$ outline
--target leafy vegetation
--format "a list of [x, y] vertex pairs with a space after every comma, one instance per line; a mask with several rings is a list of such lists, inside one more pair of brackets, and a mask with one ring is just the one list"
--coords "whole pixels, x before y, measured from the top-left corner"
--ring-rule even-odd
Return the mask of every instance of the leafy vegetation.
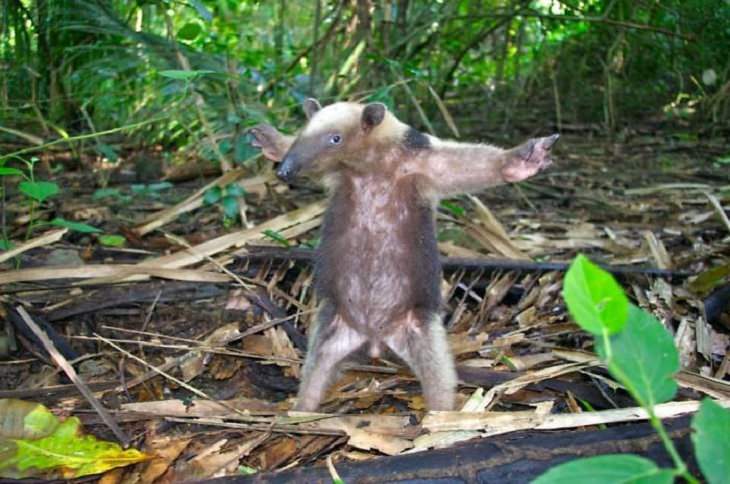
[[101, 473], [113, 468], [129, 465], [149, 459], [147, 455], [134, 449], [124, 450], [118, 444], [98, 440], [92, 436], [80, 434], [80, 420], [74, 416], [61, 421], [43, 405], [12, 399], [1, 399], [0, 404], [0, 456], [0, 476], [7, 478], [20, 478], [38, 476], [49, 478], [57, 477], [67, 479]]
[[298, 100], [311, 95], [327, 99], [369, 97], [395, 106], [421, 128], [447, 123], [440, 108], [470, 105], [487, 132], [525, 122], [518, 115], [526, 109], [542, 108], [555, 114], [537, 124], [601, 123], [606, 130], [620, 130], [638, 116], [726, 121], [730, 112], [726, 47], [730, 42], [730, 12], [724, 0], [666, 0], [659, 2], [577, 0], [561, 2], [516, 0], [426, 1], [318, 0], [314, 2], [281, 2], [192, 0], [180, 2], [161, 0], [132, 1], [100, 0], [7, 0], [0, 16], [0, 57], [7, 73], [0, 82], [1, 138], [8, 142], [31, 142], [36, 150], [59, 138], [79, 147], [93, 139], [91, 148], [113, 162], [118, 156], [111, 144], [92, 137], [74, 141], [70, 133], [98, 134], [115, 129], [146, 144], [160, 143], [199, 152], [214, 162], [242, 163], [248, 156], [243, 129], [272, 115], [287, 123]]
[[[535, 480], [534, 484], [593, 482], [603, 484], [634, 482], [671, 483], [677, 476], [694, 483], [700, 482], [691, 475], [654, 411], [654, 405], [671, 400], [675, 396], [677, 385], [672, 377], [679, 369], [679, 356], [671, 336], [653, 315], [629, 303], [620, 287], [609, 274], [581, 255], [575, 259], [565, 277], [564, 298], [571, 314], [583, 329], [595, 335], [596, 351], [610, 373], [648, 413], [652, 425], [659, 435], [675, 465], [674, 469], [661, 469], [649, 460], [633, 455], [608, 455], [576, 460], [553, 468]], [[730, 411], [706, 398], [693, 420], [693, 440], [698, 461], [707, 481], [712, 484], [725, 482], [729, 473], [728, 465], [730, 454]]]

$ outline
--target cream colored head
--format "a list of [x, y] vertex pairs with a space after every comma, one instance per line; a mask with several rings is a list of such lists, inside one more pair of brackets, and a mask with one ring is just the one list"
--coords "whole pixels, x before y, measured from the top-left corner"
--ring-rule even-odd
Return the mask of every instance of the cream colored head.
[[309, 121], [287, 153], [277, 171], [277, 175], [288, 182], [300, 174], [321, 174], [335, 171], [346, 166], [367, 163], [367, 153], [378, 147], [382, 147], [401, 138], [407, 127], [391, 114], [383, 103], [362, 104], [347, 102], [340, 102], [322, 108], [315, 99], [307, 99], [304, 104], [304, 109]]

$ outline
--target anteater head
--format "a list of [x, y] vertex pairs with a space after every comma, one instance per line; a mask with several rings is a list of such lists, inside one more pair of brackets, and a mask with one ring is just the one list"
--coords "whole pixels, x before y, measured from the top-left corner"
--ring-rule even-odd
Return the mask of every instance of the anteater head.
[[[367, 157], [364, 153], [373, 149], [379, 139], [388, 136], [383, 130], [387, 128], [387, 124], [394, 126], [400, 124], [382, 103], [363, 104], [346, 102], [340, 102], [322, 108], [315, 99], [307, 99], [304, 103], [304, 110], [308, 118], [308, 122], [282, 160], [277, 171], [277, 176], [288, 183], [300, 175], [324, 175], [355, 163], [363, 165]], [[383, 123], [387, 119], [392, 123]]]

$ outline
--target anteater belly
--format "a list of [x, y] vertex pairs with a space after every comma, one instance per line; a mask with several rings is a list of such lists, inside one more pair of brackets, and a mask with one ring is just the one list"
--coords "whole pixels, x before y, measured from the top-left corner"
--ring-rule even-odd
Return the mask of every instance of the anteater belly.
[[350, 217], [345, 218], [331, 212], [341, 207], [335, 199], [325, 219], [316, 273], [317, 285], [320, 295], [335, 303], [338, 311], [350, 324], [376, 338], [389, 330], [389, 325], [409, 311], [437, 311], [440, 305], [440, 268], [436, 243], [432, 209], [417, 198], [415, 188], [410, 192], [408, 185], [397, 191], [394, 196], [380, 204], [370, 204], [365, 207], [351, 207]]

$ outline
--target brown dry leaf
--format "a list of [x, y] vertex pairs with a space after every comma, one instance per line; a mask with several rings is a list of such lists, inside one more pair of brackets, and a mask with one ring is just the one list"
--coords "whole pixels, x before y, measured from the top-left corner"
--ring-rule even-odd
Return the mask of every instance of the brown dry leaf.
[[125, 468], [115, 468], [103, 474], [99, 480], [97, 484], [117, 484], [123, 482], [127, 483], [128, 482], [127, 476], [131, 473]]
[[217, 355], [213, 357], [208, 365], [208, 373], [214, 380], [227, 380], [236, 374], [244, 365], [244, 359], [232, 357], [227, 356]]
[[478, 218], [478, 225], [469, 227], [468, 232], [473, 235], [489, 249], [501, 255], [512, 258], [519, 259], [529, 259], [526, 254], [515, 245], [512, 241], [504, 228], [491, 211], [477, 198], [471, 195], [467, 195], [475, 207]]
[[730, 382], [684, 370], [681, 370], [675, 377], [679, 385], [683, 387], [688, 387], [710, 396], [716, 399], [725, 400], [730, 400]]
[[522, 370], [527, 370], [535, 366], [552, 361], [555, 359], [554, 355], [550, 352], [545, 353], [539, 353], [520, 356], [509, 356], [509, 365], [515, 370], [521, 371]]
[[102, 206], [83, 206], [78, 208], [73, 209], [72, 218], [74, 220], [90, 223], [88, 221], [102, 221], [112, 219], [111, 211], [108, 207]]
[[388, 455], [397, 455], [414, 446], [412, 440], [377, 433], [368, 431], [364, 429], [352, 428], [348, 433], [350, 438], [348, 444], [356, 448], [364, 450], [376, 450]]
[[241, 397], [236, 399], [226, 400], [220, 403], [208, 400], [194, 400], [187, 404], [179, 399], [131, 403], [123, 404], [121, 410], [137, 413], [141, 413], [163, 417], [201, 417], [240, 418], [240, 416], [228, 409], [232, 407], [242, 411], [254, 413], [272, 414], [280, 409], [276, 404], [266, 401]]
[[225, 307], [226, 310], [236, 310], [245, 311], [251, 307], [251, 303], [245, 295], [243, 289], [238, 288], [231, 292], [226, 302]]
[[696, 350], [694, 325], [688, 317], [683, 317], [681, 319], [674, 337], [674, 341], [680, 356], [680, 363], [682, 368], [688, 368], [696, 360]]
[[[264, 333], [265, 337], [269, 340], [272, 354], [274, 356], [295, 360], [296, 360], [300, 357], [294, 348], [293, 344], [287, 334], [281, 326], [267, 329]], [[276, 364], [282, 366], [291, 367], [294, 376], [299, 378], [299, 365], [294, 365], [285, 361], [277, 360]]]
[[[188, 382], [202, 373], [206, 364], [210, 358], [210, 354], [202, 351], [193, 350], [187, 354], [180, 366], [183, 381]], [[203, 340], [202, 345], [208, 347], [224, 346], [230, 341], [237, 339], [240, 335], [239, 327], [238, 323], [231, 323], [220, 327]]]
[[8, 250], [4, 251], [0, 254], [0, 263], [4, 262], [13, 258], [31, 249], [51, 244], [61, 239], [68, 231], [65, 227], [64, 229], [54, 230], [45, 233]]
[[439, 251], [448, 256], [452, 257], [475, 258], [476, 259], [485, 257], [484, 255], [476, 251], [466, 248], [457, 245], [450, 241], [443, 242], [439, 242], [438, 247]]
[[533, 306], [528, 307], [523, 311], [518, 314], [515, 318], [517, 321], [520, 328], [524, 329], [531, 328], [535, 326], [541, 322], [537, 312], [537, 308], [533, 305]]
[[154, 456], [152, 460], [143, 465], [143, 469], [139, 475], [139, 482], [144, 483], [151, 483], [164, 474], [169, 469], [171, 465], [187, 447], [193, 438], [156, 437], [152, 441], [148, 440], [146, 443], [147, 448], [152, 451]]
[[242, 342], [242, 347], [244, 351], [263, 356], [274, 356], [271, 346], [270, 340], [265, 335], [257, 334], [253, 334], [244, 338]]
[[656, 237], [654, 233], [650, 231], [644, 231], [643, 234], [648, 245], [653, 258], [658, 267], [662, 269], [670, 269], [672, 266], [672, 261], [662, 241]]
[[170, 468], [163, 478], [161, 482], [169, 483], [173, 483], [193, 480], [198, 481], [234, 472], [238, 466], [238, 461], [253, 448], [258, 445], [258, 441], [252, 448], [250, 443], [244, 443], [237, 446], [231, 451], [222, 451], [223, 447], [228, 443], [228, 439], [223, 438], [196, 452], [195, 457], [187, 461], [182, 462], [173, 468]]
[[265, 449], [258, 456], [260, 460], [262, 469], [269, 470], [275, 469], [298, 454], [299, 450], [296, 439], [289, 437], [280, 437], [274, 441], [271, 445], [267, 445]]
[[457, 334], [452, 333], [448, 334], [449, 344], [453, 354], [456, 356], [463, 354], [478, 352], [483, 346], [489, 338], [487, 334], [483, 332], [475, 335], [471, 335], [466, 332], [456, 333]]
[[[18, 282], [45, 281], [59, 279], [116, 278], [135, 277], [149, 278], [151, 276], [167, 279], [194, 282], [228, 282], [230, 277], [224, 274], [188, 269], [171, 269], [155, 267], [143, 267], [139, 265], [121, 264], [95, 265], [86, 265], [78, 267], [43, 267], [17, 270], [0, 273], [0, 284], [6, 284]], [[84, 282], [90, 284], [94, 281], [99, 279], [93, 279]]]

